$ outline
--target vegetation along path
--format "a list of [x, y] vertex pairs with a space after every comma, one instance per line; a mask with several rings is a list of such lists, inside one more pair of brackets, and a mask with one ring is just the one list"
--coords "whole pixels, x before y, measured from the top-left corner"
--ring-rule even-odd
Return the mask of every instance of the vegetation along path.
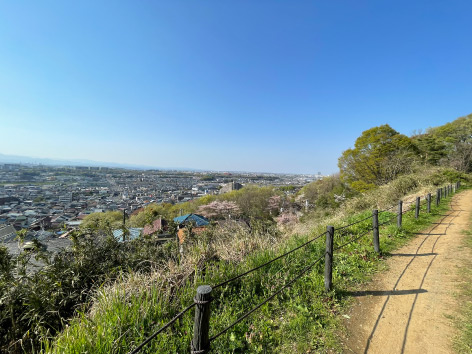
[[454, 324], [452, 319], [460, 312], [460, 303], [455, 295], [459, 290], [461, 282], [458, 270], [465, 265], [471, 251], [463, 246], [464, 230], [468, 230], [472, 209], [472, 190], [467, 190], [453, 197], [451, 204], [451, 209], [427, 230], [421, 233], [407, 245], [395, 252], [387, 261], [389, 270], [380, 274], [361, 291], [354, 292], [355, 303], [346, 319], [348, 334], [345, 344], [345, 353], [453, 353]]

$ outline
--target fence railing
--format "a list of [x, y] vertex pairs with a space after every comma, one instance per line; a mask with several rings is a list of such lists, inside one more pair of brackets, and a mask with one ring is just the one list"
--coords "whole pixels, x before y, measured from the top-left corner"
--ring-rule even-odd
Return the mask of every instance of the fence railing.
[[[332, 273], [334, 252], [339, 250], [357, 241], [372, 232], [374, 251], [381, 254], [379, 228], [390, 223], [396, 219], [398, 228], [402, 228], [403, 215], [412, 209], [414, 203], [415, 219], [419, 218], [421, 210], [421, 198], [417, 197], [414, 201], [407, 203], [401, 201], [389, 208], [381, 211], [375, 210], [367, 217], [349, 224], [338, 227], [335, 231], [340, 232], [340, 236], [347, 234], [346, 230], [371, 218], [373, 227], [335, 248], [334, 243], [335, 230], [334, 226], [327, 226], [327, 231], [320, 234], [299, 246], [260, 265], [215, 285], [202, 285], [197, 288], [196, 295], [193, 303], [189, 305], [158, 330], [150, 336], [128, 354], [136, 354], [157, 336], [168, 328], [191, 309], [195, 307], [193, 335], [190, 345], [190, 354], [204, 354], [210, 351], [212, 342], [249, 316], [293, 284], [323, 259], [325, 260], [324, 279], [325, 291], [330, 292], [333, 287]], [[256, 306], [242, 315], [237, 319], [218, 333], [209, 338], [210, 322], [210, 312], [213, 290], [228, 284], [262, 268], [303, 248], [322, 237], [325, 236], [326, 248], [324, 254], [301, 270], [298, 274]], [[442, 188], [438, 188], [435, 195], [435, 203], [438, 207], [441, 200], [456, 192], [460, 187], [460, 181], [452, 185], [448, 185]], [[379, 224], [379, 214], [391, 211], [397, 206], [397, 214]], [[431, 213], [432, 196], [430, 192], [423, 199], [426, 205], [426, 212]]]

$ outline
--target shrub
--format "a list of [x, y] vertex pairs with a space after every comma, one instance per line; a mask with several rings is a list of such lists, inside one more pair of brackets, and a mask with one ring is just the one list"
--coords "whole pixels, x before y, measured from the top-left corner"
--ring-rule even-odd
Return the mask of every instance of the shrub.
[[[0, 247], [0, 351], [18, 352], [33, 351], [39, 347], [41, 340], [51, 337], [61, 330], [78, 309], [83, 309], [88, 302], [92, 293], [103, 284], [118, 277], [122, 273], [130, 271], [148, 272], [154, 264], [176, 257], [178, 248], [174, 242], [160, 246], [154, 239], [139, 239], [125, 243], [119, 243], [113, 237], [102, 234], [78, 232], [73, 235], [73, 243], [72, 248], [53, 255], [46, 253], [38, 247], [32, 251], [24, 251], [15, 257], [10, 256], [4, 247]], [[32, 261], [43, 263], [41, 270], [33, 271]]]

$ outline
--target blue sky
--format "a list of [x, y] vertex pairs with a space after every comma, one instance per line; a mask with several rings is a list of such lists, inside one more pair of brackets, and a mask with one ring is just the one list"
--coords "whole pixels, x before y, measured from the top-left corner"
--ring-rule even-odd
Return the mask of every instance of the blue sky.
[[81, 159], [165, 167], [184, 167], [202, 169], [331, 174], [337, 171], [337, 159], [365, 129], [387, 123], [400, 132], [409, 135], [415, 130], [440, 125], [472, 112], [472, 29], [470, 23], [471, 1], [265, 1], [253, 0], [223, 1], [116, 1], [3, 1], [0, 7], [0, 153], [64, 159]]

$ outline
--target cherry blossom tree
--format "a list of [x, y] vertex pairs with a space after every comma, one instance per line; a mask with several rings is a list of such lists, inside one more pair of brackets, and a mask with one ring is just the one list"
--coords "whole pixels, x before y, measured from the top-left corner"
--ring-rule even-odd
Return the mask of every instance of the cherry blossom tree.
[[202, 215], [209, 218], [229, 218], [240, 215], [241, 213], [240, 209], [236, 203], [231, 201], [214, 201], [209, 204], [200, 206], [197, 212]]
[[270, 197], [268, 201], [268, 205], [267, 207], [269, 211], [272, 214], [274, 211], [277, 215], [277, 213], [282, 204], [282, 200], [280, 196], [276, 195], [274, 195]]

